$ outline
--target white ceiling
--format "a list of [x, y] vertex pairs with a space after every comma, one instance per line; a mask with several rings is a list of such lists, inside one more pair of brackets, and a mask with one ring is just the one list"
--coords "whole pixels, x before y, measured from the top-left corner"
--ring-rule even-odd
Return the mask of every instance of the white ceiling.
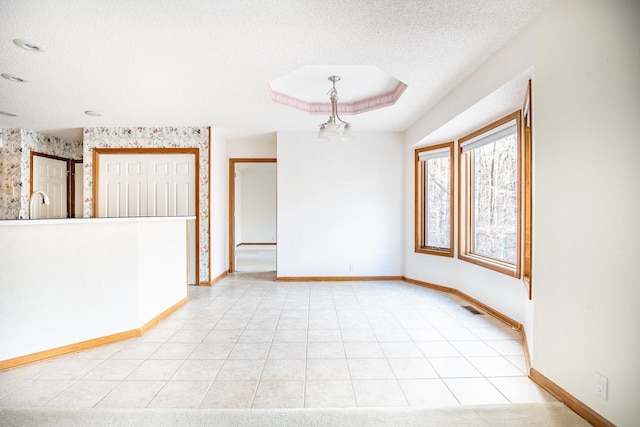
[[[0, 0], [0, 72], [20, 76], [29, 82], [17, 83], [0, 78], [0, 110], [15, 113], [17, 117], [0, 116], [0, 127], [22, 127], [80, 141], [82, 127], [105, 126], [212, 126], [224, 137], [232, 139], [280, 131], [316, 130], [323, 118], [270, 102], [266, 84], [306, 65], [354, 65], [375, 66], [409, 86], [395, 105], [351, 117], [354, 131], [404, 131], [456, 85], [529, 24], [552, 0], [137, 0]], [[11, 41], [21, 37], [45, 46], [46, 52], [30, 52], [19, 48]], [[331, 85], [325, 77], [319, 79], [317, 90], [325, 95]], [[86, 109], [103, 112], [102, 118], [84, 115]], [[339, 90], [355, 83], [343, 80], [337, 86]]]

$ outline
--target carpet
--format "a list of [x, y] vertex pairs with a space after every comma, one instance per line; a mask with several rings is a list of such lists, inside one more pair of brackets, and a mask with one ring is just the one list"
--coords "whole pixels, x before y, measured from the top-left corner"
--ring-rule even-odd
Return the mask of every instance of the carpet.
[[406, 427], [455, 426], [473, 427], [480, 426], [503, 427], [534, 426], [582, 427], [590, 425], [562, 403], [534, 403], [530, 404], [488, 405], [435, 408], [364, 408], [328, 409], [105, 409], [21, 408], [0, 408], [0, 425], [25, 427], [40, 426], [57, 427], [96, 426], [138, 426], [143, 427], [188, 426], [254, 427], [263, 426], [294, 427], [325, 427], [330, 426], [371, 427], [391, 426]]

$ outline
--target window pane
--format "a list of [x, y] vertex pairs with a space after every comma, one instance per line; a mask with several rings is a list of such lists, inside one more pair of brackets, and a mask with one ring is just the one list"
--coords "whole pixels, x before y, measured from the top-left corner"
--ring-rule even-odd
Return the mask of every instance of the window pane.
[[515, 264], [517, 260], [517, 228], [518, 224], [517, 197], [517, 142], [515, 133], [472, 150], [473, 168], [472, 176], [473, 186], [473, 213], [472, 252], [481, 255]]
[[426, 204], [424, 217], [425, 221], [424, 227], [425, 233], [424, 241], [426, 246], [441, 248], [450, 248], [450, 208], [451, 204], [450, 195], [450, 158], [448, 156], [432, 159], [425, 161], [426, 173], [425, 198]]

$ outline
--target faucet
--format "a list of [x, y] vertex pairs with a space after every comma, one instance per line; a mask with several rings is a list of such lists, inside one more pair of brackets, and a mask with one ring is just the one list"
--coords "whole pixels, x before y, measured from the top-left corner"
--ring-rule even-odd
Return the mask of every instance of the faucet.
[[29, 206], [29, 219], [33, 219], [32, 215], [35, 198], [36, 195], [39, 194], [41, 195], [43, 200], [43, 204], [48, 205], [50, 205], [50, 200], [46, 193], [42, 191], [38, 190], [39, 191], [34, 191], [31, 195]]

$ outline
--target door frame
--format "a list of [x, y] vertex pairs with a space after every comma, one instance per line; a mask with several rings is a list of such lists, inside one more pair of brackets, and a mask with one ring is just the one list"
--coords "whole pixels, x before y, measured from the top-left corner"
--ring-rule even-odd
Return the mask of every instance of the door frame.
[[[228, 273], [233, 273], [235, 270], [235, 217], [235, 165], [238, 163], [277, 163], [277, 158], [229, 158], [229, 264]], [[277, 208], [277, 202], [276, 204], [276, 210]]]
[[[69, 213], [68, 217], [73, 218], [79, 218], [77, 211], [79, 207], [82, 213], [83, 206], [75, 206], [75, 200], [76, 192], [79, 191], [82, 193], [84, 187], [76, 188], [76, 177], [75, 168], [77, 164], [83, 164], [83, 160], [73, 160], [73, 159], [69, 161], [70, 165], [69, 172], [68, 171], [69, 177], [68, 181], [69, 185], [69, 195], [70, 199], [69, 206]], [[82, 176], [81, 177], [81, 181], [83, 181]], [[83, 215], [79, 216], [82, 217]]]
[[139, 155], [162, 154], [193, 154], [195, 157], [195, 216], [195, 261], [196, 265], [195, 278], [196, 284], [200, 284], [200, 202], [200, 171], [199, 167], [200, 163], [200, 152], [199, 148], [93, 148], [93, 168], [92, 173], [93, 183], [92, 188], [93, 202], [93, 216], [96, 217], [99, 211], [99, 201], [98, 197], [100, 170], [100, 155]]
[[73, 198], [71, 177], [72, 171], [72, 165], [76, 160], [53, 155], [51, 155], [34, 151], [30, 151], [29, 180], [29, 200], [31, 200], [31, 196], [33, 192], [34, 168], [33, 164], [34, 162], [34, 157], [43, 157], [66, 162], [66, 193], [67, 197], [66, 210], [66, 218], [70, 218], [72, 198]]

